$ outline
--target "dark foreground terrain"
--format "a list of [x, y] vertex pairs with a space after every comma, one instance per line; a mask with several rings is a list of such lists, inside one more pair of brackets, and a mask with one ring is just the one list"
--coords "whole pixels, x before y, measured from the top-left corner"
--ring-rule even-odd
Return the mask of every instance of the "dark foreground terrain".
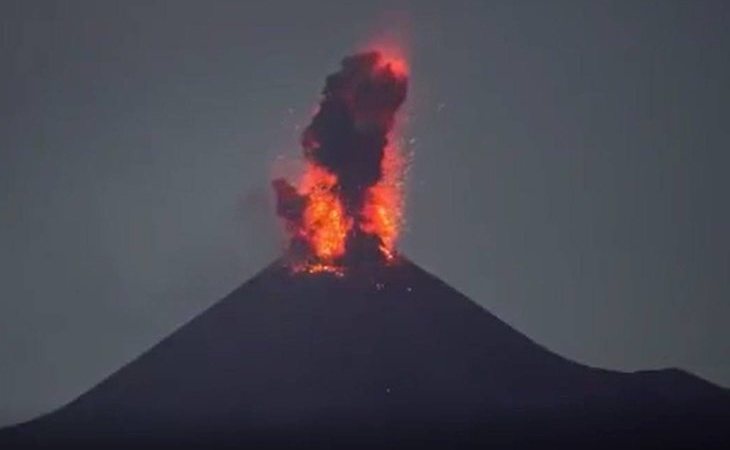
[[311, 448], [613, 448], [730, 448], [730, 393], [678, 369], [623, 373], [587, 367], [565, 359], [536, 344], [436, 278], [403, 258], [393, 264], [362, 267], [342, 277], [327, 274], [294, 276], [278, 262], [273, 265], [70, 404], [39, 419], [0, 432], [0, 449], [43, 448]]

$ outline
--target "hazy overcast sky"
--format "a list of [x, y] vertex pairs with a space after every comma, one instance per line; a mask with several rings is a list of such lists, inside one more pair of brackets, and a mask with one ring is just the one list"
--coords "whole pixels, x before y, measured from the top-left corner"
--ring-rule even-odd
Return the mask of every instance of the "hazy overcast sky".
[[297, 156], [298, 127], [306, 123], [325, 78], [346, 54], [385, 31], [408, 36], [412, 65], [408, 133], [415, 155], [409, 188], [408, 228], [401, 245], [403, 252], [533, 339], [562, 355], [590, 365], [626, 370], [678, 366], [730, 387], [730, 213], [728, 206], [730, 151], [730, 8], [725, 1], [528, 2], [446, 1], [381, 2], [179, 1], [4, 1], [0, 7], [0, 425], [27, 419], [71, 400], [239, 285], [278, 255], [281, 243], [271, 205], [270, 181], [277, 155]]

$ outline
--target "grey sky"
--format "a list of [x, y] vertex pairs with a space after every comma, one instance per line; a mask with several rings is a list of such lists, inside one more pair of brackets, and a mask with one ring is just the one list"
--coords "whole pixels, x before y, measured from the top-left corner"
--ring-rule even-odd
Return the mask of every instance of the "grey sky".
[[625, 370], [678, 366], [730, 387], [730, 212], [727, 205], [730, 98], [730, 9], [726, 2], [434, 2], [201, 2], [3, 1], [0, 10], [0, 425], [27, 419], [69, 401], [243, 282], [279, 254], [281, 242], [271, 205], [269, 183], [277, 155], [297, 156], [297, 125], [305, 124], [325, 78], [344, 56], [386, 29], [409, 35], [413, 74], [408, 133], [415, 141], [403, 252], [533, 339], [570, 358], [592, 365]]

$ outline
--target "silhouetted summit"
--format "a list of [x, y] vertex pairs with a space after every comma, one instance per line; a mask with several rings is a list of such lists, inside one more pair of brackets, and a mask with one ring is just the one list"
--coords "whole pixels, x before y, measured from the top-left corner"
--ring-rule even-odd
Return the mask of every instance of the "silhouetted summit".
[[383, 447], [448, 448], [475, 446], [490, 448], [550, 448], [583, 444], [596, 448], [706, 448], [727, 443], [730, 407], [729, 392], [679, 370], [622, 373], [591, 368], [567, 360], [536, 344], [419, 267], [402, 258], [390, 264], [354, 268], [342, 277], [330, 274], [293, 274], [279, 261], [70, 404], [42, 418], [4, 432], [3, 440], [16, 446], [33, 445], [56, 448], [218, 447], [252, 448], [302, 446], [321, 448]]

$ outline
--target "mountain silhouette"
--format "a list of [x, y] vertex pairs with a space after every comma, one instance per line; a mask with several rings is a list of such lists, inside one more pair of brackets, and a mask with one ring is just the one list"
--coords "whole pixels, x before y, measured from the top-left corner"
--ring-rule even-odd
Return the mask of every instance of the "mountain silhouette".
[[580, 448], [712, 448], [729, 444], [730, 392], [677, 369], [625, 373], [588, 367], [566, 359], [536, 344], [443, 282], [401, 256], [390, 265], [376, 264], [354, 268], [341, 277], [333, 274], [294, 274], [279, 260], [73, 402], [50, 414], [0, 432], [0, 448], [377, 448]]

